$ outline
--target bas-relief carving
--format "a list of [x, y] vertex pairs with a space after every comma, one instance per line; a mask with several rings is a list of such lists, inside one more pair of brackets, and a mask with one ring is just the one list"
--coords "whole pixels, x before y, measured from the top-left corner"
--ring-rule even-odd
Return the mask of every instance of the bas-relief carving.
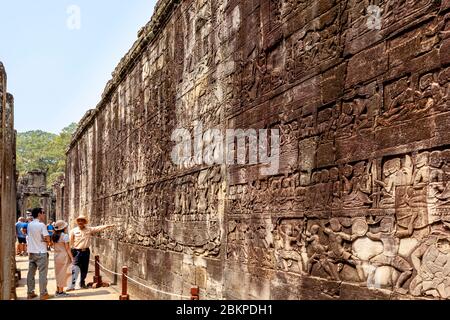
[[[326, 3], [307, 0], [268, 1], [259, 8], [254, 3], [196, 1], [182, 6], [175, 21], [170, 21], [165, 32], [146, 50], [141, 62], [133, 66], [98, 117], [96, 166], [98, 173], [99, 219], [112, 220], [121, 226], [110, 237], [123, 242], [173, 252], [219, 258], [241, 264], [372, 287], [381, 287], [413, 295], [447, 298], [447, 246], [450, 205], [448, 150], [444, 147], [404, 154], [399, 150], [390, 151], [390, 156], [372, 158], [363, 151], [350, 163], [336, 162], [339, 144], [373, 137], [374, 132], [390, 126], [448, 111], [449, 69], [434, 66], [425, 70], [376, 76], [349, 88], [336, 82], [346, 81], [345, 69], [349, 66], [353, 55], [342, 55], [343, 46], [355, 39], [356, 51], [372, 41], [357, 38], [367, 31], [365, 11], [370, 1], [356, 1]], [[194, 120], [202, 120], [205, 129], [230, 121], [252, 124], [253, 116], [242, 122], [237, 108], [250, 104], [259, 121], [280, 128], [282, 157], [281, 174], [263, 179], [244, 173], [237, 183], [225, 187], [227, 173], [214, 168], [185, 171], [171, 164], [169, 157], [171, 131], [177, 126], [191, 128]], [[378, 1], [386, 14], [382, 27], [386, 30], [398, 22], [395, 17], [412, 17], [432, 2], [431, 1]], [[432, 25], [419, 38], [417, 57], [438, 49], [443, 33]], [[68, 160], [72, 171], [75, 162], [83, 162], [83, 168], [89, 168], [88, 154], [80, 149], [79, 154]], [[395, 35], [386, 41], [386, 50], [402, 48], [403, 38]], [[403, 52], [388, 52], [393, 68], [402, 68]], [[258, 21], [256, 31], [244, 30], [250, 21]], [[273, 111], [269, 120], [264, 118], [265, 106]], [[306, 76], [308, 85], [295, 84]], [[71, 183], [78, 188], [84, 181]], [[280, 111], [278, 120], [275, 113], [278, 106]], [[221, 243], [226, 250], [220, 253]]]
[[[256, 263], [263, 267], [322, 277], [338, 281], [354, 282], [370, 287], [387, 288], [403, 294], [430, 295], [448, 298], [446, 271], [450, 220], [450, 196], [448, 178], [450, 163], [450, 150], [432, 150], [377, 160], [362, 161], [312, 172], [310, 182], [307, 186], [302, 185], [299, 172], [254, 181], [250, 183], [230, 186], [228, 207], [231, 216], [239, 216], [228, 230], [228, 257], [250, 264]], [[257, 247], [254, 241], [257, 230], [264, 235], [265, 245]], [[273, 217], [257, 223], [253, 221], [260, 215]], [[427, 264], [432, 266], [433, 273], [429, 274], [425, 270]], [[267, 252], [258, 255], [253, 251], [262, 250], [265, 246]], [[440, 231], [439, 241], [432, 235]]]
[[434, 0], [412, 0], [406, 1], [384, 0], [386, 1], [381, 1], [380, 6], [383, 10], [384, 16], [383, 16], [386, 20], [385, 24], [388, 26], [393, 24], [398, 21], [397, 17], [400, 16], [404, 16], [404, 17], [412, 15], [424, 9], [433, 4]]
[[410, 77], [405, 77], [397, 80], [385, 86], [384, 109], [377, 121], [379, 126], [388, 126], [402, 121], [419, 119], [433, 114], [446, 112], [450, 110], [450, 67], [438, 72], [425, 74], [421, 76], [416, 86]]
[[[236, 260], [242, 263], [255, 264], [261, 267], [327, 278], [338, 281], [354, 282], [369, 287], [383, 287], [390, 288], [402, 293], [408, 292], [407, 282], [413, 274], [413, 266], [409, 258], [402, 249], [401, 239], [410, 236], [412, 228], [402, 231], [395, 230], [394, 217], [386, 217], [374, 220], [370, 218], [333, 218], [329, 220], [311, 220], [290, 218], [285, 222], [278, 223], [274, 225], [265, 223], [257, 224], [253, 220], [250, 224], [240, 220], [229, 222], [228, 231], [228, 244], [227, 255], [228, 259]], [[409, 282], [411, 286], [421, 286], [417, 277], [414, 282]], [[424, 252], [416, 254], [419, 262]], [[309, 230], [304, 229], [306, 225], [310, 225]]]
[[[110, 205], [122, 204], [116, 208], [111, 208], [114, 217], [128, 216], [125, 221], [126, 226], [118, 231], [117, 235], [123, 242], [143, 245], [165, 250], [189, 253], [205, 256], [214, 256], [219, 253], [220, 245], [220, 233], [218, 217], [220, 192], [222, 192], [222, 179], [220, 167], [216, 167], [198, 172], [199, 173], [170, 181], [150, 185], [132, 194], [117, 196]], [[167, 196], [172, 191], [174, 195], [173, 202], [168, 201]], [[124, 214], [120, 208], [129, 208], [128, 214]]]
[[334, 143], [336, 139], [341, 140], [359, 136], [363, 134], [368, 134], [376, 127], [376, 121], [379, 117], [382, 100], [380, 86], [375, 82], [369, 84], [349, 92], [337, 101], [319, 109], [314, 108], [313, 112], [304, 114], [297, 120], [299, 129], [299, 138], [304, 139], [317, 136], [319, 144]]
[[318, 18], [307, 24], [300, 32], [296, 32], [286, 40], [285, 51], [285, 72], [288, 83], [298, 78], [298, 74], [303, 74], [318, 64], [323, 63], [335, 57], [339, 54], [340, 48], [339, 37], [336, 36], [339, 32], [339, 21], [340, 13], [336, 7], [325, 14], [322, 18]]
[[450, 235], [447, 233], [432, 233], [427, 239], [420, 243], [418, 247], [412, 252], [411, 257], [412, 263], [417, 273], [411, 282], [409, 288], [412, 295], [417, 296], [431, 296], [446, 299], [450, 298], [450, 283], [449, 279], [450, 271]]
[[365, 0], [350, 0], [346, 9], [346, 28], [344, 32], [347, 41], [351, 41], [363, 34], [372, 31], [367, 26], [367, 9], [369, 5], [375, 5], [380, 7], [380, 17], [382, 18], [381, 27], [382, 30], [387, 29], [398, 23], [398, 17], [401, 17], [405, 20], [413, 20], [416, 16], [424, 13], [432, 7], [436, 5], [436, 1], [430, 0], [410, 0], [406, 1], [388, 0], [377, 0], [373, 1]]
[[184, 52], [185, 56], [183, 78], [182, 92], [186, 92], [192, 89], [198, 81], [208, 73], [210, 69], [213, 60], [212, 37], [210, 33], [212, 26], [212, 4], [209, 2], [202, 3], [196, 2], [185, 12], [184, 27], [185, 37], [186, 41], [184, 43]]

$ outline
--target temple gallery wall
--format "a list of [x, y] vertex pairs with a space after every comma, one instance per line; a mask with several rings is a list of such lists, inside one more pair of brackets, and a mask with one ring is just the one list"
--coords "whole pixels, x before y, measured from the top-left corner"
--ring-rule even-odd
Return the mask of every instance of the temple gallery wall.
[[[349, 0], [208, 0], [160, 0], [151, 21], [138, 33], [138, 39], [114, 71], [98, 105], [83, 118], [69, 149], [64, 186], [64, 216], [71, 220], [80, 214], [89, 215], [92, 224], [115, 223], [119, 228], [95, 240], [94, 250], [110, 269], [128, 265], [131, 277], [161, 290], [186, 295], [192, 286], [199, 286], [202, 299], [347, 299], [450, 298], [450, 0], [381, 1]], [[176, 128], [186, 128], [193, 133], [195, 123], [202, 123], [204, 129], [278, 129], [280, 133], [280, 167], [276, 175], [261, 175], [261, 165], [177, 165], [170, 158], [175, 143], [170, 137]], [[370, 4], [379, 7], [381, 25], [370, 23], [367, 10]], [[141, 288], [134, 288], [153, 298], [170, 298]]]
[[12, 95], [7, 92], [7, 79], [6, 70], [0, 61], [0, 119], [1, 123], [0, 140], [0, 300], [8, 300], [15, 297], [15, 284], [14, 280], [15, 268], [15, 230], [13, 227], [16, 221], [16, 180], [17, 180], [15, 160], [16, 148], [16, 133], [14, 129], [14, 99]]

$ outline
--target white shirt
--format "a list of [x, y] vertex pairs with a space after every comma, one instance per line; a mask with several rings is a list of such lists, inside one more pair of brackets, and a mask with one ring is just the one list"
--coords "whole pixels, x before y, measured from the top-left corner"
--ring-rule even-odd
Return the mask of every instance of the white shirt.
[[64, 231], [62, 234], [61, 232], [60, 238], [58, 242], [61, 243], [61, 242], [64, 243], [69, 243], [69, 234], [65, 234]]
[[73, 248], [78, 249], [86, 249], [90, 247], [91, 243], [91, 239], [93, 235], [109, 228], [108, 226], [102, 226], [94, 227], [86, 226], [83, 230], [78, 227], [73, 228], [70, 233], [71, 237], [73, 236]]
[[44, 240], [44, 236], [49, 236], [46, 225], [38, 220], [39, 219], [35, 219], [28, 224], [27, 231], [27, 241], [28, 253], [38, 254], [43, 253], [47, 253], [47, 244]]

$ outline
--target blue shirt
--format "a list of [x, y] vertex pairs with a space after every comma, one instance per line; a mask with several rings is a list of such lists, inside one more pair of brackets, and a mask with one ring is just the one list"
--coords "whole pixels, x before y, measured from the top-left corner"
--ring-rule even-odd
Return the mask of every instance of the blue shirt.
[[27, 223], [19, 222], [18, 221], [15, 225], [17, 233], [18, 238], [26, 238], [26, 235], [22, 232], [22, 228], [26, 228], [27, 227]]
[[48, 225], [47, 228], [49, 235], [52, 236], [53, 234], [54, 229], [53, 225]]

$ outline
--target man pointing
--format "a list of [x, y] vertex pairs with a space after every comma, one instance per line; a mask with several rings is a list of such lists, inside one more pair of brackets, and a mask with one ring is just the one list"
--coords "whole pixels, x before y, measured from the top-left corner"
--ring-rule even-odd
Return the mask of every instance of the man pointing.
[[72, 250], [72, 254], [74, 258], [73, 262], [72, 277], [72, 281], [67, 291], [75, 290], [76, 281], [79, 273], [81, 273], [80, 282], [80, 288], [87, 288], [85, 281], [88, 272], [90, 256], [91, 237], [97, 233], [101, 232], [107, 229], [114, 228], [116, 225], [108, 225], [93, 227], [87, 225], [88, 221], [87, 217], [80, 215], [76, 220], [77, 227], [70, 231], [70, 243]]

